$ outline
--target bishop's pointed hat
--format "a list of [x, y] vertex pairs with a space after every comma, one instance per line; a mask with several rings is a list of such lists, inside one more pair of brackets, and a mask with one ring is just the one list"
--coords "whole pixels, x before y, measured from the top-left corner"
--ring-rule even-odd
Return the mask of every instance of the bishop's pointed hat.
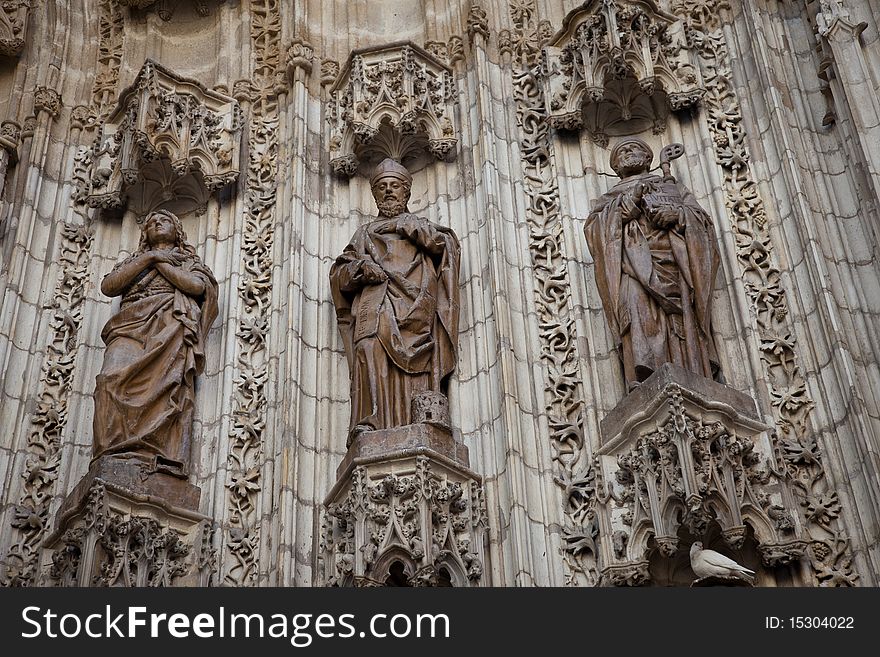
[[371, 187], [378, 180], [383, 177], [395, 177], [411, 185], [412, 181], [412, 177], [406, 168], [391, 158], [386, 158], [378, 164], [370, 180]]

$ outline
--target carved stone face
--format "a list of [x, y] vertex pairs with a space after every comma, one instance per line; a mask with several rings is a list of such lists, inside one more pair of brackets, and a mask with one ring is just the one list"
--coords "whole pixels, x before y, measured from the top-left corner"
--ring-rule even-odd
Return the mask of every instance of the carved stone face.
[[153, 213], [146, 221], [144, 225], [144, 230], [147, 240], [152, 248], [161, 245], [175, 245], [177, 238], [177, 229], [172, 219], [167, 215], [160, 213]]
[[396, 176], [384, 176], [375, 181], [372, 187], [372, 192], [380, 214], [386, 217], [393, 217], [405, 211], [410, 197], [410, 186]]
[[617, 150], [612, 161], [610, 162], [611, 166], [620, 177], [624, 177], [643, 172], [649, 169], [652, 157], [650, 151], [643, 145], [635, 140], [621, 145]]

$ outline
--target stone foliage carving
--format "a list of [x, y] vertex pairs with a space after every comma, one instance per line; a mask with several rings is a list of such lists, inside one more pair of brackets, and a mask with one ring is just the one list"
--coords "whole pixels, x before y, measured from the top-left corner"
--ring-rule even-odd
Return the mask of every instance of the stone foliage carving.
[[35, 113], [44, 112], [48, 113], [51, 117], [57, 117], [62, 107], [62, 102], [60, 94], [55, 90], [42, 86], [36, 88], [34, 94], [34, 109]]
[[762, 358], [770, 385], [770, 397], [776, 420], [777, 444], [798, 496], [802, 518], [810, 536], [810, 554], [813, 570], [819, 582], [827, 586], [854, 585], [858, 577], [852, 566], [852, 553], [839, 518], [841, 509], [838, 495], [827, 476], [820, 448], [809, 424], [809, 416], [814, 406], [796, 357], [796, 339], [789, 315], [786, 291], [782, 286], [763, 202], [759, 196], [757, 183], [751, 171], [741, 108], [734, 89], [729, 48], [721, 25], [727, 4], [724, 0], [702, 0], [695, 2], [676, 1], [672, 8], [686, 20], [693, 48], [697, 51], [707, 93], [704, 102], [717, 161], [723, 172], [723, 184], [737, 245], [737, 258], [742, 267], [744, 284], [756, 322]]
[[412, 468], [388, 472], [389, 465], [356, 466], [351, 475], [350, 484], [341, 491], [341, 500], [328, 505], [322, 521], [321, 549], [325, 556], [326, 580], [330, 586], [379, 586], [388, 584], [396, 563], [402, 564], [405, 581], [396, 583], [413, 586], [436, 586], [446, 570], [453, 586], [476, 586], [482, 578], [484, 560], [483, 547], [487, 521], [483, 489], [479, 482], [464, 473], [433, 462], [425, 457], [417, 457]]
[[[331, 89], [328, 118], [331, 128], [330, 163], [336, 173], [345, 176], [354, 175], [361, 158], [372, 151], [400, 160], [410, 150], [426, 150], [438, 159], [445, 159], [453, 152], [458, 142], [453, 124], [453, 104], [456, 92], [454, 79], [450, 68], [428, 52], [414, 44], [408, 42], [354, 51]], [[404, 144], [391, 153], [377, 137], [384, 122]]]
[[719, 368], [711, 327], [712, 292], [720, 258], [713, 221], [687, 188], [679, 183], [670, 172], [670, 158], [683, 154], [683, 147], [677, 143], [663, 148], [660, 155], [664, 176], [650, 174], [654, 153], [643, 140], [631, 137], [621, 140], [612, 150], [609, 163], [622, 179], [594, 203], [583, 230], [596, 267], [596, 281], [607, 319], [623, 362], [624, 375], [630, 390], [646, 379], [664, 363], [671, 362], [697, 374], [712, 378]]
[[[567, 585], [593, 585], [597, 580], [595, 539], [598, 528], [596, 514], [595, 477], [584, 440], [581, 414], [583, 394], [579, 378], [574, 324], [559, 207], [559, 191], [552, 164], [553, 152], [541, 88], [532, 71], [527, 66], [513, 68], [514, 91], [517, 102], [517, 119], [521, 132], [520, 145], [529, 205], [527, 214], [532, 262], [535, 274], [535, 301], [539, 316], [542, 361], [546, 368], [545, 407], [550, 427], [555, 480], [563, 491], [565, 522], [563, 535]], [[534, 1], [511, 3], [510, 16], [517, 29], [516, 48], [517, 55], [535, 57], [539, 49], [539, 35], [545, 31], [537, 21]]]
[[[24, 484], [13, 514], [12, 525], [15, 530], [14, 539], [4, 561], [5, 570], [1, 579], [4, 585], [21, 586], [34, 585], [37, 580], [41, 545], [50, 521], [49, 514], [52, 498], [60, 467], [62, 436], [67, 425], [69, 396], [72, 388], [75, 363], [79, 348], [79, 333], [83, 319], [83, 303], [88, 279], [92, 238], [88, 215], [80, 205], [76, 210], [75, 217], [61, 226], [61, 243], [59, 257], [59, 275], [53, 292], [49, 328], [49, 340], [40, 376], [40, 391], [31, 417], [27, 445], [28, 454], [22, 476]], [[82, 153], [75, 163], [74, 180], [82, 180], [86, 174]]]
[[91, 124], [98, 124], [104, 121], [116, 103], [119, 80], [119, 73], [123, 55], [124, 43], [124, 12], [116, 0], [100, 0], [98, 17], [99, 23], [98, 32], [99, 36], [97, 68], [93, 85], [90, 112]]
[[208, 521], [185, 518], [169, 518], [160, 520], [127, 507], [100, 481], [96, 481], [90, 490], [81, 513], [69, 520], [61, 534], [49, 538], [51, 562], [47, 574], [47, 583], [58, 586], [153, 587], [208, 585], [215, 565], [213, 551], [210, 547], [212, 528]]
[[30, 0], [6, 0], [0, 4], [0, 55], [15, 57], [22, 51], [25, 41], [28, 16], [31, 4]]
[[222, 564], [222, 584], [236, 586], [252, 585], [257, 581], [260, 538], [258, 499], [263, 485], [261, 473], [267, 407], [266, 387], [269, 380], [269, 362], [267, 347], [270, 322], [275, 214], [277, 198], [278, 136], [279, 124], [277, 94], [285, 75], [281, 58], [281, 19], [278, 0], [260, 0], [252, 4], [251, 40], [254, 47], [254, 72], [252, 81], [247, 84], [236, 83], [237, 92], [251, 100], [251, 110], [244, 226], [242, 237], [242, 265], [238, 294], [241, 308], [238, 321], [235, 391], [232, 401], [233, 411], [228, 460], [226, 549]]
[[693, 54], [687, 47], [682, 21], [660, 10], [654, 0], [589, 0], [567, 15], [560, 30], [541, 51], [541, 75], [548, 118], [553, 127], [576, 131], [585, 126], [594, 139], [605, 145], [609, 135], [633, 134], [653, 125], [655, 133], [664, 132], [667, 110], [678, 110], [695, 105], [705, 92]]
[[655, 398], [640, 406], [639, 420], [626, 424], [622, 436], [602, 436], [607, 442], [598, 453], [603, 470], [603, 524], [603, 575], [608, 582], [616, 581], [619, 571], [648, 561], [649, 538], [664, 557], [671, 557], [679, 551], [679, 527], [683, 527], [692, 535], [702, 538], [711, 522], [717, 522], [727, 546], [741, 548], [751, 526], [765, 565], [774, 567], [803, 557], [807, 544], [801, 535], [800, 525], [789, 510], [793, 506], [787, 474], [761, 423], [724, 403], [668, 382]]
[[481, 36], [488, 42], [489, 37], [489, 31], [488, 20], [486, 12], [479, 4], [474, 3], [470, 6], [467, 18], [467, 25], [466, 30], [471, 43], [475, 43], [477, 34]]
[[[120, 5], [135, 10], [152, 10], [156, 12], [162, 20], [167, 21], [171, 20], [178, 0], [113, 0]], [[198, 14], [203, 17], [210, 15], [210, 9], [207, 0], [192, 0]]]
[[[218, 285], [213, 275], [187, 242], [181, 221], [170, 211], [157, 211], [142, 221], [140, 245], [133, 254], [116, 265], [104, 279], [101, 287], [103, 294], [122, 297], [120, 309], [106, 324], [101, 334], [106, 346], [103, 368], [96, 379], [93, 439], [95, 458], [105, 454], [122, 454], [151, 460], [183, 477], [189, 472], [193, 439], [192, 423], [195, 406], [195, 380], [204, 368], [204, 347], [208, 330], [217, 315]], [[139, 350], [131, 344], [143, 345]]]
[[445, 395], [448, 378], [455, 368], [458, 338], [460, 245], [453, 231], [410, 213], [408, 207], [412, 177], [404, 167], [387, 158], [376, 169], [371, 181], [372, 190], [381, 216], [360, 227], [331, 268], [330, 281], [339, 328], [346, 348], [351, 378], [352, 413], [348, 445], [359, 432], [389, 429], [415, 423], [417, 414], [449, 427], [448, 406]]
[[301, 39], [294, 39], [287, 48], [286, 59], [289, 74], [292, 80], [296, 69], [300, 68], [304, 70], [306, 75], [311, 74], [314, 53], [314, 49], [308, 42]]
[[204, 87], [199, 83], [181, 78], [148, 59], [131, 87], [122, 93], [116, 110], [102, 126], [91, 149], [90, 174], [86, 183], [78, 187], [77, 196], [93, 207], [123, 207], [126, 197], [126, 189], [139, 181], [146, 164], [166, 159], [176, 176], [195, 175], [208, 191], [218, 189], [237, 179], [240, 169], [239, 139], [242, 123], [241, 110], [234, 99]]

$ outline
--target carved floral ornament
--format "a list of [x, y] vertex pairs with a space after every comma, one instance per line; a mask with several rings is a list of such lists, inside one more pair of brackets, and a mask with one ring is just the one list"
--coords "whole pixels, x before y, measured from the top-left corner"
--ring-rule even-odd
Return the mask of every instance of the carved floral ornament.
[[[452, 122], [455, 86], [451, 69], [425, 50], [409, 42], [402, 42], [380, 47], [354, 51], [331, 88], [328, 118], [331, 128], [330, 156], [333, 169], [338, 175], [351, 176], [355, 174], [362, 158], [373, 152], [398, 160], [416, 150], [428, 150], [436, 159], [444, 159], [453, 153], [458, 142]], [[382, 131], [384, 139], [376, 139]]]
[[22, 51], [25, 41], [26, 29], [30, 4], [29, 0], [1, 0], [0, 5], [0, 56], [16, 57]]
[[547, 114], [552, 127], [572, 130], [587, 129], [606, 144], [608, 135], [633, 134], [652, 126], [657, 133], [665, 130], [665, 118], [668, 112], [695, 106], [705, 93], [697, 64], [687, 46], [682, 21], [660, 10], [654, 0], [589, 0], [567, 15], [561, 28], [542, 49], [538, 74], [543, 86]]
[[124, 91], [116, 108], [102, 127], [86, 157], [89, 170], [88, 177], [77, 186], [76, 197], [94, 207], [123, 207], [131, 186], [144, 182], [145, 177], [158, 178], [160, 187], [191, 174], [190, 183], [207, 191], [216, 190], [236, 180], [240, 171], [240, 137], [242, 118], [238, 102], [223, 94], [209, 90], [197, 82], [177, 76], [149, 59], [130, 88]]

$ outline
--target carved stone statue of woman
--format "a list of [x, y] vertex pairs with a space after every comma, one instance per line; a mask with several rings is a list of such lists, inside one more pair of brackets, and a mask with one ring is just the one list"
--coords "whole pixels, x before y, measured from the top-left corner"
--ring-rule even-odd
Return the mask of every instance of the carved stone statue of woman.
[[711, 303], [714, 280], [720, 261], [713, 221], [687, 188], [668, 174], [661, 176], [650, 173], [653, 153], [647, 143], [637, 138], [627, 138], [618, 143], [611, 152], [610, 165], [622, 179], [594, 203], [585, 226], [586, 239], [595, 263], [596, 281], [608, 321], [622, 357], [625, 377], [629, 389], [635, 388], [663, 364], [669, 362], [708, 378], [714, 378], [719, 369], [711, 328]]
[[94, 431], [94, 457], [110, 454], [141, 455], [182, 476], [186, 475], [190, 461], [191, 438], [195, 379], [204, 369], [204, 344], [207, 332], [217, 315], [218, 283], [187, 241], [180, 219], [171, 212], [162, 210], [151, 213], [142, 223], [139, 247], [131, 256], [118, 263], [103, 280], [101, 290], [106, 296], [122, 296], [119, 311], [107, 322], [101, 334], [106, 347], [102, 370], [96, 379]]

